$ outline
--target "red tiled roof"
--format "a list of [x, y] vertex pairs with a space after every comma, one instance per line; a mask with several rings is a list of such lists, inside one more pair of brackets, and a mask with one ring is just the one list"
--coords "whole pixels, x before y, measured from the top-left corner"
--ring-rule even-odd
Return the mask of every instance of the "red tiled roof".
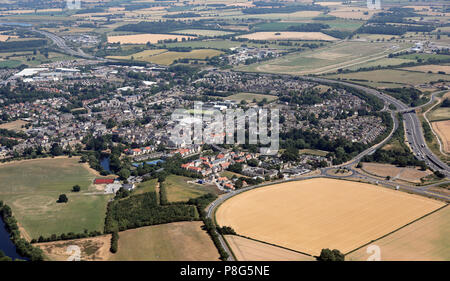
[[201, 169], [200, 167], [189, 166], [191, 167], [188, 167], [188, 169], [193, 170], [198, 172], [202, 170]]
[[95, 179], [94, 182], [94, 184], [110, 184], [114, 182], [114, 179]]

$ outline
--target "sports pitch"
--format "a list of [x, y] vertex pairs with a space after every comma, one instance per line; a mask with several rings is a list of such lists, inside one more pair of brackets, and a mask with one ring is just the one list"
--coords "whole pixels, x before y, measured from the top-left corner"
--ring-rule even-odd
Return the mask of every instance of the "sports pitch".
[[[104, 195], [89, 195], [88, 191], [95, 176], [94, 172], [84, 164], [79, 164], [79, 157], [68, 158], [62, 157], [20, 161], [0, 165], [0, 200], [2, 200], [12, 208], [13, 214], [24, 229], [24, 233], [27, 238], [37, 238], [41, 235], [47, 237], [53, 234], [59, 234], [71, 232], [81, 233], [86, 229], [90, 231], [102, 231], [104, 223], [107, 202], [110, 196]], [[63, 193], [69, 197], [68, 203], [56, 203], [58, 196]], [[71, 192], [72, 186], [79, 184], [82, 192], [76, 193]]]

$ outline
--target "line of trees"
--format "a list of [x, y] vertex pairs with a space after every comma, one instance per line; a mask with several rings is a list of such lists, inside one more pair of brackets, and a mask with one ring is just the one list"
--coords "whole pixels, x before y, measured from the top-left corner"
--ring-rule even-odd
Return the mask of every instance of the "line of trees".
[[390, 143], [394, 143], [399, 144], [393, 149], [388, 150], [382, 149], [377, 149], [374, 154], [364, 156], [361, 161], [364, 162], [374, 162], [391, 164], [396, 165], [401, 167], [412, 166], [420, 166], [422, 170], [425, 170], [427, 167], [424, 161], [416, 159], [414, 155], [410, 152], [409, 148], [405, 145], [404, 128], [402, 118], [400, 114], [396, 115], [399, 120], [399, 126], [392, 136]]
[[8, 51], [26, 49], [33, 49], [41, 47], [46, 45], [48, 40], [44, 39], [39, 39], [37, 40], [30, 40], [16, 41], [12, 41], [0, 42], [0, 51]]
[[116, 231], [112, 233], [111, 240], [110, 252], [115, 253], [118, 251], [118, 247], [119, 235], [117, 231]]
[[165, 206], [160, 206], [157, 202], [157, 197], [156, 192], [148, 192], [119, 200], [115, 200], [108, 203], [106, 219], [105, 220], [105, 233], [112, 233], [116, 231], [123, 231], [128, 229], [151, 225], [167, 223], [179, 221], [188, 221], [197, 220], [198, 218], [196, 210], [192, 206], [184, 204], [172, 204]]
[[77, 233], [71, 232], [59, 234], [53, 234], [47, 237], [42, 236], [42, 235], [37, 239], [32, 239], [31, 242], [32, 244], [35, 243], [51, 242], [55, 241], [68, 240], [78, 239], [98, 236], [103, 235], [103, 233], [99, 231], [95, 231], [87, 232], [89, 231], [85, 229], [83, 233]]
[[228, 260], [229, 255], [222, 246], [220, 242], [219, 235], [216, 230], [216, 227], [211, 219], [207, 218], [207, 214], [206, 210], [207, 206], [217, 198], [217, 196], [213, 194], [206, 194], [201, 196], [194, 199], [190, 199], [187, 204], [195, 205], [197, 209], [198, 213], [204, 224], [204, 228], [210, 236], [219, 253], [222, 260]]
[[422, 94], [423, 93], [419, 90], [414, 88], [406, 87], [402, 87], [404, 88], [388, 88], [384, 89], [385, 92], [390, 95], [399, 100], [400, 100], [406, 104], [410, 105], [411, 107], [415, 107], [426, 103], [428, 100], [425, 96], [421, 96]]

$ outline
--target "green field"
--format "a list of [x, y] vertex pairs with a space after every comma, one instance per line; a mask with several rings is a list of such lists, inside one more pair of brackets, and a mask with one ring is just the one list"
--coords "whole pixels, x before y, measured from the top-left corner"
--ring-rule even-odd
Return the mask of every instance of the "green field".
[[0, 60], [0, 68], [13, 68], [17, 67], [22, 64], [22, 61], [18, 60]]
[[[292, 48], [297, 46], [281, 46], [275, 43], [260, 44], [248, 42], [243, 42], [235, 41], [220, 39], [215, 39], [213, 40], [201, 41], [195, 40], [197, 41], [188, 41], [184, 42], [172, 43], [158, 44], [158, 46], [162, 48], [171, 47], [182, 47], [201, 48], [205, 48], [223, 50], [227, 50], [233, 48], [239, 47], [245, 44], [245, 45], [253, 47], [266, 47], [280, 49], [287, 49]], [[314, 41], [307, 43], [316, 43]]]
[[175, 60], [184, 59], [191, 59], [202, 60], [216, 56], [222, 54], [222, 52], [214, 49], [195, 49], [188, 52], [182, 52], [168, 51], [165, 49], [158, 49], [154, 50], [147, 50], [129, 55], [125, 56], [109, 56], [108, 58], [123, 60], [131, 60], [147, 62], [165, 65], [171, 65]]
[[201, 227], [203, 222], [178, 222], [173, 223], [144, 227], [120, 232], [118, 252], [112, 255], [109, 260], [116, 261], [183, 261], [192, 260], [203, 261], [207, 260], [212, 261], [217, 261], [219, 257], [218, 252], [208, 234]]
[[388, 54], [405, 49], [410, 45], [403, 43], [399, 43], [379, 42], [375, 43], [354, 41], [348, 41], [346, 42], [339, 42], [335, 44], [331, 44], [321, 48], [308, 51], [292, 53], [276, 59], [254, 64], [248, 66], [238, 67], [239, 70], [254, 72], [261, 72], [287, 74], [299, 75], [310, 74], [314, 73], [319, 74], [330, 72], [335, 72], [341, 68], [343, 69], [353, 67], [364, 67], [369, 62], [378, 65], [377, 60], [387, 59]]
[[[392, 69], [382, 69], [384, 70], [379, 70], [359, 72], [343, 74], [335, 74], [326, 77], [337, 79], [337, 78], [351, 80], [355, 81], [359, 83], [374, 86], [370, 83], [395, 83], [414, 86], [415, 85], [437, 81], [441, 79], [445, 80], [449, 80], [449, 75], [433, 74], [400, 70]], [[366, 80], [368, 81], [361, 81]]]
[[[31, 238], [37, 238], [41, 235], [46, 236], [70, 232], [80, 233], [85, 229], [102, 231], [104, 223], [107, 202], [110, 196], [102, 195], [88, 195], [87, 193], [92, 191], [91, 183], [95, 176], [87, 166], [80, 164], [78, 156], [71, 158], [53, 158], [21, 161], [0, 165], [0, 199], [10, 206], [19, 223]], [[69, 203], [56, 203], [58, 196], [63, 193], [69, 197]], [[77, 184], [81, 187], [81, 193], [71, 193], [71, 187]]]
[[[141, 183], [137, 185], [137, 187], [133, 193], [134, 194], [140, 194], [148, 192], [155, 192], [157, 187], [158, 179], [152, 179]], [[158, 193], [157, 194], [158, 196]]]
[[362, 67], [375, 67], [382, 66], [380, 67], [392, 66], [396, 66], [400, 65], [404, 63], [414, 62], [414, 60], [395, 58], [381, 58], [383, 59], [379, 59], [367, 62], [363, 65], [360, 64], [346, 68], [346, 69], [353, 70], [357, 70]]
[[168, 201], [171, 202], [186, 201], [192, 198], [195, 198], [208, 193], [217, 193], [218, 189], [214, 186], [207, 186], [198, 184], [188, 183], [186, 182], [196, 180], [194, 179], [186, 177], [174, 175], [169, 175], [162, 184], [166, 188], [167, 196]]
[[423, 53], [421, 54], [410, 54], [398, 56], [397, 58], [408, 59], [412, 60], [416, 60], [421, 59], [425, 61], [429, 59], [450, 59], [450, 56], [448, 55], [434, 54], [427, 54]]
[[270, 102], [277, 99], [278, 98], [277, 96], [260, 94], [250, 93], [239, 93], [223, 98], [226, 100], [232, 100], [238, 102], [238, 103], [244, 100], [249, 103], [254, 101], [255, 99], [257, 103], [258, 102], [262, 101], [263, 99], [267, 99], [268, 102]]
[[191, 35], [200, 36], [205, 36], [209, 37], [220, 36], [224, 35], [233, 34], [233, 32], [230, 32], [218, 30], [212, 30], [194, 29], [188, 29], [184, 30], [178, 30], [172, 33], [181, 34]]
[[313, 149], [303, 149], [299, 150], [299, 153], [302, 154], [307, 154], [311, 155], [324, 156], [322, 157], [326, 156], [329, 152], [321, 150]]

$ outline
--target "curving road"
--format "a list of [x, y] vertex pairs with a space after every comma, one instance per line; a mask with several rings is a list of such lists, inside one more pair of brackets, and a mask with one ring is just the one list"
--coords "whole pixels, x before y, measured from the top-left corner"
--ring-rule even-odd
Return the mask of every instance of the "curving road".
[[39, 33], [47, 37], [53, 41], [63, 52], [72, 56], [80, 57], [86, 59], [96, 60], [105, 61], [109, 61], [106, 59], [89, 55], [80, 50], [76, 51], [72, 49], [68, 46], [67, 45], [64, 39], [52, 33], [46, 31], [34, 29], [31, 30], [38, 33]]
[[[352, 87], [376, 96], [381, 99], [387, 104], [392, 104], [397, 108], [395, 111], [391, 111], [391, 116], [393, 116], [394, 126], [398, 126], [398, 121], [394, 113], [398, 112], [403, 114], [404, 123], [407, 134], [407, 139], [412, 149], [414, 155], [419, 159], [424, 160], [431, 169], [435, 171], [439, 171], [447, 177], [450, 177], [450, 167], [436, 156], [428, 147], [425, 141], [422, 130], [422, 126], [415, 111], [415, 109], [422, 107], [432, 102], [434, 96], [433, 94], [429, 102], [421, 106], [412, 108], [400, 101], [390, 96], [380, 92], [374, 89], [346, 82], [314, 77], [303, 77], [304, 79], [318, 82], [335, 83]], [[351, 162], [354, 163], [361, 159], [365, 155], [370, 154], [373, 150], [371, 151], [363, 152], [364, 155], [358, 155], [358, 160]], [[392, 135], [385, 139], [386, 142]]]
[[[399, 122], [396, 116], [397, 112], [402, 113], [408, 141], [416, 157], [425, 160], [428, 166], [432, 169], [442, 171], [448, 178], [450, 175], [450, 168], [444, 163], [429, 150], [423, 136], [421, 124], [415, 112], [415, 108], [411, 108], [402, 102], [390, 96], [380, 92], [374, 89], [346, 82], [313, 77], [302, 77], [303, 79], [317, 82], [332, 83], [336, 83], [358, 89], [378, 97], [385, 102], [385, 106], [383, 110], [389, 111], [393, 120], [393, 128], [388, 136], [381, 142], [367, 149], [348, 162], [334, 167], [322, 168], [319, 175], [279, 181], [260, 185], [252, 186], [233, 191], [223, 195], [218, 198], [207, 207], [207, 217], [214, 219], [214, 215], [216, 208], [226, 200], [243, 192], [253, 189], [273, 184], [291, 181], [297, 181], [319, 177], [342, 178], [351, 178], [360, 179], [375, 184], [382, 184], [385, 186], [442, 200], [450, 201], [450, 196], [427, 189], [445, 183], [450, 183], [450, 181], [442, 182], [425, 186], [412, 186], [395, 183], [391, 181], [360, 173], [352, 167], [361, 160], [364, 156], [372, 153], [390, 140], [393, 134], [398, 128]], [[330, 170], [337, 167], [346, 168], [352, 173], [350, 175], [342, 176], [338, 176], [330, 174]], [[219, 238], [223, 248], [229, 253], [229, 261], [235, 260], [232, 253], [222, 236], [219, 233]], [[395, 111], [387, 109], [389, 104], [393, 104], [396, 108]], [[434, 99], [434, 94], [429, 102], [423, 106], [427, 105]]]

